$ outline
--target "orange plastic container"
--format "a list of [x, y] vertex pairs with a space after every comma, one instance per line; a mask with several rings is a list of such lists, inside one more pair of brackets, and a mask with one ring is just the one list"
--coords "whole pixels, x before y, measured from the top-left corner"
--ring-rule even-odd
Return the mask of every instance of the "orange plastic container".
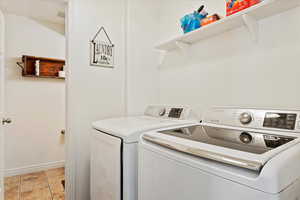
[[214, 15], [209, 16], [202, 20], [201, 23], [201, 27], [204, 26], [205, 26], [214, 22], [218, 21], [220, 18], [218, 14], [214, 14]]
[[261, 2], [261, 0], [249, 0], [249, 7], [253, 6]]
[[226, 10], [227, 16], [229, 16], [247, 8], [250, 6], [249, 1], [250, 0], [226, 0]]
[[226, 6], [227, 16], [229, 16], [236, 13], [248, 8], [257, 4], [261, 2], [263, 0], [226, 0]]

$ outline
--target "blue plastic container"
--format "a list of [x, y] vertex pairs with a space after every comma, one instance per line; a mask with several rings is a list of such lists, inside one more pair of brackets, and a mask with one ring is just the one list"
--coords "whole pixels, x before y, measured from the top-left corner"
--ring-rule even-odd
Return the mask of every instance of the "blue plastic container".
[[184, 16], [180, 21], [181, 21], [181, 26], [185, 34], [186, 33], [187, 33], [197, 29], [201, 27], [201, 20], [207, 17], [207, 13], [203, 14], [196, 11], [195, 12]]

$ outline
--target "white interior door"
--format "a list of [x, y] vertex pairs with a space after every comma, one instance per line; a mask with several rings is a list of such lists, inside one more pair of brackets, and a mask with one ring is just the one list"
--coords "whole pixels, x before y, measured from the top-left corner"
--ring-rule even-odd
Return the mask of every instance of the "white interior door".
[[0, 200], [4, 200], [4, 152], [4, 127], [5, 123], [3, 123], [4, 117], [4, 77], [5, 79], [4, 71], [5, 73], [4, 64], [4, 38], [4, 17], [2, 12], [0, 9]]

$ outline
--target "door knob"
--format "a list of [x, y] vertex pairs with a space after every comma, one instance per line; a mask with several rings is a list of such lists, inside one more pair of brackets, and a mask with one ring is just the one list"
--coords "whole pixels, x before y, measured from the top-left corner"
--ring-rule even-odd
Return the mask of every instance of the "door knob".
[[3, 125], [12, 123], [12, 120], [9, 118], [4, 118], [2, 121], [2, 123]]

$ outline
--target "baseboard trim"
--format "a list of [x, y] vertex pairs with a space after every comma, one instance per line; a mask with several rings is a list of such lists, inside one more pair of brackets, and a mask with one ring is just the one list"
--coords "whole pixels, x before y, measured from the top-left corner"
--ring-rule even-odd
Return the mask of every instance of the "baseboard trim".
[[65, 161], [57, 161], [55, 162], [43, 163], [41, 164], [28, 166], [19, 168], [7, 169], [6, 169], [4, 174], [6, 178], [7, 177], [19, 175], [31, 173], [35, 172], [42, 171], [50, 169], [64, 167], [65, 165]]

